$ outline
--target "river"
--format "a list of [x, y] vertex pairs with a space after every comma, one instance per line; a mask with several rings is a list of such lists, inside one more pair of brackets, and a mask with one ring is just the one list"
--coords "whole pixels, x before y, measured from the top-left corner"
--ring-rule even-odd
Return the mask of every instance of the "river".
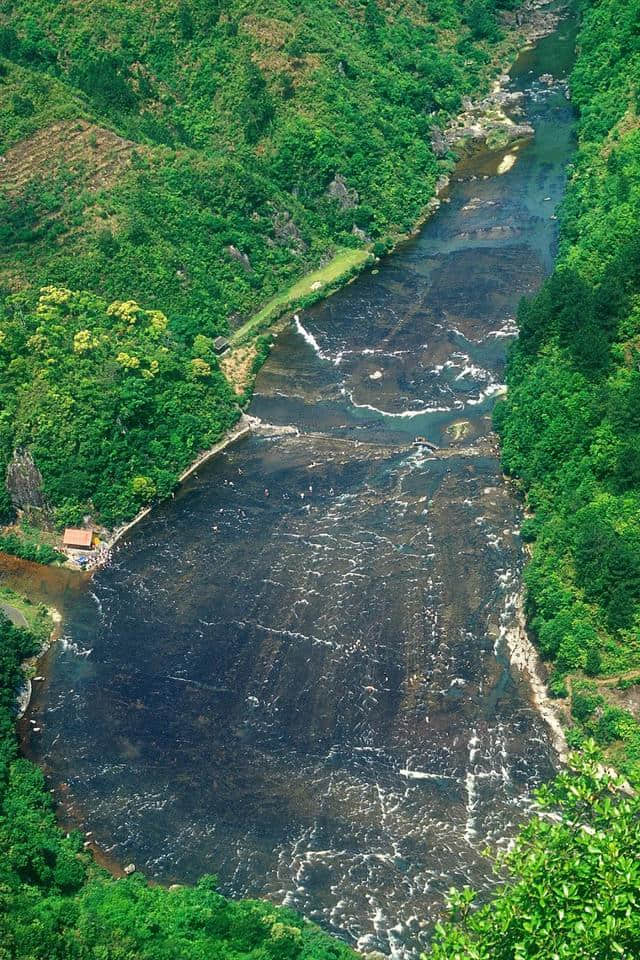
[[[224, 892], [288, 904], [361, 948], [408, 958], [425, 944], [447, 888], [468, 882], [485, 889], [496, 882], [482, 848], [504, 845], [530, 805], [532, 789], [553, 772], [555, 758], [547, 729], [532, 705], [528, 683], [510, 667], [505, 636], [514, 621], [523, 563], [518, 502], [502, 478], [490, 425], [520, 297], [536, 289], [552, 266], [557, 224], [554, 216], [574, 146], [572, 113], [562, 81], [571, 63], [575, 25], [569, 21], [518, 59], [511, 81], [537, 134], [505, 164], [505, 152], [485, 153], [458, 168], [442, 207], [415, 239], [332, 298], [305, 313], [283, 334], [258, 379], [250, 413], [274, 428], [232, 446], [141, 523], [86, 588], [65, 591], [65, 636], [49, 655], [49, 681], [40, 685], [25, 723], [25, 748], [45, 769], [68, 821], [90, 831], [102, 850], [162, 881], [191, 881], [205, 871], [217, 874]], [[420, 434], [443, 449], [437, 455], [411, 443]], [[281, 434], [278, 425], [294, 425], [299, 433]]]

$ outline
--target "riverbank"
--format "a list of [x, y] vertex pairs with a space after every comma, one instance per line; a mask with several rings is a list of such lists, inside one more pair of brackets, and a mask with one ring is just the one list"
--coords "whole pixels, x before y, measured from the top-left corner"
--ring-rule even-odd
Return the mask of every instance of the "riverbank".
[[506, 472], [515, 480], [530, 509], [525, 531], [530, 547], [527, 608], [543, 658], [549, 663], [551, 691], [571, 719], [571, 744], [576, 747], [593, 737], [608, 761], [634, 784], [640, 783], [640, 700], [633, 677], [640, 666], [638, 653], [640, 532], [637, 521], [640, 492], [637, 427], [638, 267], [637, 221], [640, 215], [640, 158], [636, 99], [632, 79], [637, 66], [637, 7], [617, 0], [608, 0], [583, 9], [577, 59], [570, 81], [573, 100], [579, 113], [578, 144], [560, 231], [560, 254], [553, 274], [541, 292], [527, 303], [519, 316], [520, 337], [506, 370], [509, 391], [496, 416]]
[[59, 639], [61, 634], [62, 616], [59, 610], [54, 606], [47, 608], [47, 613], [52, 623], [50, 634], [43, 642], [41, 649], [34, 655], [22, 662], [22, 668], [24, 675], [24, 684], [17, 696], [17, 720], [21, 720], [29, 708], [33, 693], [33, 681], [44, 682], [46, 677], [37, 671], [51, 645]]
[[506, 632], [506, 639], [511, 666], [521, 674], [530, 688], [532, 701], [536, 709], [545, 722], [550, 732], [552, 742], [561, 764], [565, 764], [569, 754], [569, 749], [566, 736], [566, 729], [568, 718], [557, 701], [551, 698], [548, 691], [548, 685], [540, 655], [529, 634], [524, 607], [524, 596], [521, 591], [516, 602], [515, 621], [511, 629]]
[[62, 621], [62, 616], [57, 607], [31, 603], [30, 599], [19, 594], [3, 585], [0, 589], [0, 611], [17, 627], [27, 630], [42, 643], [40, 649], [22, 662], [23, 683], [16, 697], [16, 706], [17, 720], [21, 719], [28, 708], [31, 700], [34, 680], [43, 681], [45, 678], [37, 673], [37, 667], [51, 645], [59, 638]]
[[[243, 413], [234, 427], [214, 446], [198, 455], [191, 465], [184, 470], [178, 478], [176, 484], [181, 485], [201, 467], [227, 448], [250, 434], [252, 427], [251, 420]], [[111, 550], [119, 542], [153, 510], [154, 505], [152, 504], [142, 510], [130, 521], [115, 530], [103, 540], [101, 540], [96, 561], [92, 564], [87, 564], [87, 569], [95, 570], [107, 561]]]

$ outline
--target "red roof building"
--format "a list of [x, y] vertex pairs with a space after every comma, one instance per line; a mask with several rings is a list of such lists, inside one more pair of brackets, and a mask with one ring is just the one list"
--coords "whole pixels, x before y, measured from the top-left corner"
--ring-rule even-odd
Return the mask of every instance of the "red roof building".
[[93, 531], [89, 529], [70, 528], [66, 528], [64, 532], [63, 543], [65, 547], [76, 549], [92, 549]]

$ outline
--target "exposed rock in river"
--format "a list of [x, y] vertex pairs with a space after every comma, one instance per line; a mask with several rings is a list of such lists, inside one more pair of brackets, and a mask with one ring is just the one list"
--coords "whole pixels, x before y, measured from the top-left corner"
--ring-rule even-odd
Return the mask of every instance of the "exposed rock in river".
[[[462, 100], [462, 111], [452, 125], [444, 131], [434, 127], [431, 137], [432, 147], [436, 156], [442, 159], [450, 149], [461, 155], [470, 155], [485, 146], [492, 150], [502, 149], [517, 141], [528, 139], [534, 135], [534, 128], [528, 123], [517, 123], [503, 112], [508, 105], [511, 114], [521, 112], [518, 104], [523, 92], [506, 89], [510, 79], [506, 73], [499, 77], [494, 88], [488, 96], [474, 103], [467, 97]], [[516, 15], [508, 12], [502, 14], [506, 26], [518, 26], [531, 42], [552, 33], [556, 27], [559, 19], [558, 11], [546, 9], [549, 5], [547, 0], [529, 0]], [[550, 74], [543, 74], [540, 79], [545, 83]]]
[[475, 104], [467, 104], [465, 110], [458, 118], [456, 123], [447, 129], [441, 137], [448, 149], [453, 149], [460, 154], [470, 154], [485, 146], [491, 149], [501, 149], [514, 142], [532, 137], [535, 131], [532, 125], [526, 122], [516, 123], [504, 113], [503, 108], [507, 103], [511, 104], [518, 98], [506, 91], [500, 85], [488, 97]]

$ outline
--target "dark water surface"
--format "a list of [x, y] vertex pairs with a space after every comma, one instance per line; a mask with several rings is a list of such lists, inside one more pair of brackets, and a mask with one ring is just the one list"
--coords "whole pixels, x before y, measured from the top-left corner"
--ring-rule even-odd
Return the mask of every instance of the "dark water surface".
[[[505, 643], [521, 581], [520, 511], [500, 474], [489, 426], [519, 297], [534, 290], [551, 267], [556, 225], [552, 215], [564, 189], [566, 164], [573, 150], [572, 113], [561, 82], [548, 86], [537, 79], [544, 72], [564, 76], [571, 59], [573, 26], [567, 23], [520, 60], [512, 81], [537, 132], [508, 173], [495, 174], [507, 151], [482, 157], [460, 169], [443, 207], [412, 243], [329, 301], [301, 316], [280, 342], [259, 378], [251, 413], [271, 425], [295, 425], [299, 434], [255, 436], [231, 448], [140, 525], [88, 588], [67, 595], [66, 637], [52, 656], [51, 678], [31, 709], [42, 730], [30, 737], [29, 750], [43, 764], [71, 820], [91, 831], [103, 849], [163, 880], [192, 880], [205, 871], [217, 873], [227, 894], [264, 896], [290, 905], [361, 946], [407, 957], [423, 942], [450, 885], [493, 883], [482, 847], [505, 842], [526, 808], [532, 787], [552, 772], [553, 755], [545, 727], [531, 706], [526, 684], [511, 673]], [[442, 457], [410, 446], [418, 433], [446, 448]]]

